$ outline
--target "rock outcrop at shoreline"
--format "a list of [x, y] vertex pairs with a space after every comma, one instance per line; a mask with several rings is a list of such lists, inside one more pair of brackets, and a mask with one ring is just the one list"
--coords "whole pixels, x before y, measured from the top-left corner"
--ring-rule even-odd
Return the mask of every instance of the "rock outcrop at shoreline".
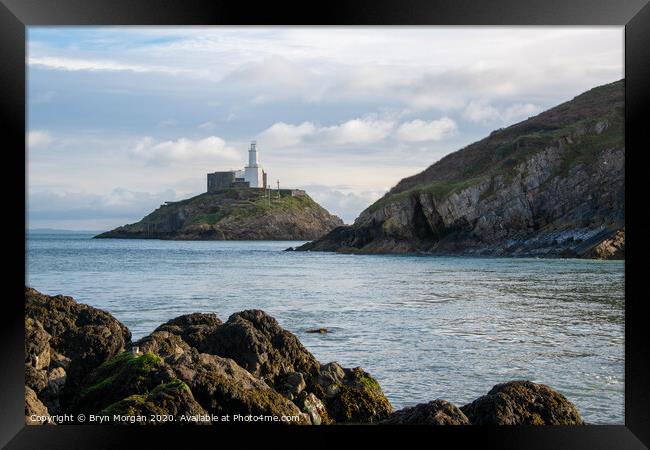
[[584, 424], [576, 407], [563, 396], [546, 385], [533, 383], [529, 381], [518, 380], [496, 385], [485, 395], [462, 407], [461, 411], [466, 415], [471, 423], [478, 425], [580, 425]]
[[296, 336], [281, 327], [275, 319], [260, 310], [241, 311], [223, 322], [214, 314], [189, 314], [170, 320], [142, 339], [132, 343], [130, 331], [107, 312], [75, 302], [71, 297], [45, 295], [26, 287], [25, 396], [25, 414], [27, 424], [58, 423], [44, 419], [67, 414], [99, 415], [106, 418], [104, 423], [162, 424], [173, 418], [174, 423], [215, 424], [225, 416], [261, 417], [281, 423], [302, 424], [481, 424], [583, 424], [574, 404], [547, 386], [521, 381], [497, 385], [485, 396], [461, 408], [441, 399], [395, 412], [376, 379], [360, 368], [344, 368], [334, 361], [323, 365], [302, 345]]
[[336, 227], [343, 225], [343, 221], [323, 208], [306, 194], [295, 196], [284, 193], [278, 198], [274, 191], [269, 198], [259, 189], [239, 188], [232, 188], [219, 191], [201, 194], [191, 198], [163, 205], [138, 222], [122, 226], [95, 236], [97, 238], [173, 239], [174, 240], [309, 240], [319, 238]]
[[624, 85], [622, 80], [587, 91], [569, 101], [519, 123], [493, 132], [487, 137], [445, 157], [420, 173], [402, 180], [383, 197], [363, 211], [352, 225], [339, 227], [321, 238], [297, 248], [302, 251], [333, 251], [347, 253], [424, 253], [447, 255], [466, 255], [624, 259], [625, 193]]

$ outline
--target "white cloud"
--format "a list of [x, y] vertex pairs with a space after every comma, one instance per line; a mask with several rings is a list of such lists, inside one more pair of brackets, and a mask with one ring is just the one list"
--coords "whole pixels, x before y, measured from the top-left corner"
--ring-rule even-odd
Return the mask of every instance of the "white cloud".
[[377, 142], [387, 137], [393, 129], [394, 124], [390, 121], [366, 119], [353, 119], [336, 126], [326, 127], [318, 130], [316, 138], [320, 140], [323, 139], [326, 143], [341, 144], [363, 144]]
[[172, 67], [156, 65], [146, 65], [127, 62], [121, 62], [110, 60], [73, 58], [54, 56], [41, 56], [39, 57], [29, 57], [27, 61], [29, 65], [40, 66], [48, 69], [70, 71], [126, 71], [139, 73], [154, 72], [173, 74], [188, 74], [197, 73], [196, 70], [177, 67]]
[[472, 122], [485, 124], [499, 121], [507, 124], [523, 120], [540, 112], [541, 108], [535, 104], [529, 103], [516, 103], [501, 109], [496, 108], [484, 100], [474, 100], [468, 103], [463, 113], [463, 117]]
[[389, 136], [394, 126], [392, 121], [367, 118], [361, 119], [357, 118], [332, 126], [317, 126], [311, 122], [304, 122], [298, 125], [289, 124], [282, 122], [276, 123], [259, 134], [259, 141], [268, 147], [290, 147], [307, 142], [318, 145], [333, 145], [364, 144], [376, 142], [384, 139]]
[[107, 193], [98, 193], [44, 190], [30, 193], [27, 199], [27, 205], [28, 221], [30, 228], [41, 227], [98, 229], [97, 225], [92, 225], [93, 221], [111, 224], [105, 228], [111, 228], [132, 221], [138, 220], [153, 210], [165, 201], [171, 201], [179, 199], [177, 193], [170, 189], [154, 193], [143, 192], [120, 188], [116, 188]]
[[331, 213], [339, 216], [344, 222], [349, 224], [353, 222], [360, 212], [365, 209], [384, 194], [386, 190], [364, 190], [357, 192], [352, 191], [348, 188], [336, 186], [332, 187], [321, 185], [307, 185], [300, 187], [306, 190], [311, 197]]
[[541, 108], [539, 106], [529, 103], [523, 104], [516, 104], [512, 105], [505, 109], [502, 115], [504, 122], [516, 122], [522, 120], [524, 120], [541, 112]]
[[35, 130], [27, 132], [27, 138], [28, 148], [46, 147], [48, 145], [53, 141], [51, 134], [45, 131], [39, 131]]
[[500, 119], [500, 113], [495, 107], [491, 106], [485, 101], [471, 101], [464, 110], [463, 115], [464, 118], [470, 121], [478, 123], [485, 123], [495, 121]]
[[317, 126], [311, 122], [304, 122], [298, 125], [289, 124], [282, 122], [276, 123], [259, 134], [259, 139], [262, 144], [269, 147], [278, 148], [292, 147], [301, 144], [309, 144], [321, 146], [363, 145], [382, 141], [393, 136], [402, 141], [409, 142], [438, 141], [455, 134], [457, 130], [457, 124], [447, 116], [438, 120], [426, 121], [418, 119], [403, 123], [395, 131], [395, 121], [371, 118], [360, 118], [349, 120], [340, 124], [331, 126]]
[[143, 160], [149, 163], [165, 165], [174, 162], [186, 162], [209, 159], [231, 162], [239, 160], [239, 154], [235, 149], [228, 147], [223, 139], [215, 136], [211, 136], [206, 138], [198, 140], [193, 140], [185, 138], [156, 142], [150, 137], [146, 137], [140, 140], [130, 153], [132, 157]]
[[398, 128], [397, 133], [398, 139], [408, 142], [438, 141], [454, 134], [457, 130], [457, 125], [453, 120], [447, 117], [444, 117], [440, 119], [427, 122], [419, 119], [404, 123]]
[[215, 128], [215, 124], [212, 122], [209, 121], [207, 122], [202, 123], [196, 128], [206, 130], [211, 130]]
[[287, 124], [283, 122], [279, 122], [274, 124], [259, 134], [259, 140], [269, 147], [289, 147], [301, 143], [304, 138], [315, 134], [316, 130], [316, 126], [310, 122], [304, 122], [298, 125]]

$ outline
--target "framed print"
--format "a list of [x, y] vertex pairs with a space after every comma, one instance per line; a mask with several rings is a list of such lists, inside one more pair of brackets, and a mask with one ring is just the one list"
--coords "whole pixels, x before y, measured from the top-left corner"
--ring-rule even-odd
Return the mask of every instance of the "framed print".
[[632, 186], [646, 140], [650, 8], [645, 1], [333, 2], [310, 9], [271, 4], [256, 6], [223, 2], [1, 1], [3, 110], [7, 144], [8, 197], [25, 221], [7, 215], [16, 260], [25, 258], [5, 303], [2, 444], [8, 448], [128, 448], [137, 438], [165, 444], [227, 438], [322, 443], [355, 433], [367, 441], [413, 437], [500, 448], [648, 448], [648, 353], [638, 278], [640, 225], [630, 222], [630, 201], [645, 191]]

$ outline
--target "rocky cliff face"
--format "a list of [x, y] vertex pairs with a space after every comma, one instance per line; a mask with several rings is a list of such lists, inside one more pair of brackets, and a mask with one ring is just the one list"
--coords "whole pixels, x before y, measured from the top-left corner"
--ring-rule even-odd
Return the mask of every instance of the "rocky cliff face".
[[[337, 228], [325, 236], [297, 249], [365, 253], [404, 252], [427, 252], [439, 254], [514, 256], [619, 257], [624, 254], [624, 176], [625, 153], [624, 132], [624, 83], [620, 81], [595, 88], [565, 103], [520, 123], [494, 132], [488, 137], [444, 158], [421, 173], [401, 181], [381, 199], [361, 213], [352, 226]], [[616, 236], [615, 244], [597, 247]]]
[[264, 197], [260, 190], [242, 188], [240, 189], [228, 189], [213, 193], [205, 193], [189, 199], [164, 205], [136, 223], [123, 226], [96, 236], [98, 238], [139, 238], [197, 240], [306, 240], [319, 238], [336, 227], [343, 225], [342, 219], [330, 214], [307, 195], [294, 197], [287, 195], [276, 198], [277, 193], [271, 193], [271, 199]]

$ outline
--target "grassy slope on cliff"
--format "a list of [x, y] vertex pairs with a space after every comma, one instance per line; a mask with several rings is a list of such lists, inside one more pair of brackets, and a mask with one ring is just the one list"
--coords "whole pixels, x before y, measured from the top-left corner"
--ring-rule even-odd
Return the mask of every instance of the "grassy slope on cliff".
[[[420, 173], [402, 180], [383, 197], [368, 208], [370, 212], [410, 195], [420, 192], [428, 192], [440, 199], [499, 174], [507, 179], [517, 165], [536, 153], [564, 138], [567, 150], [559, 175], [565, 175], [571, 167], [581, 162], [589, 163], [602, 151], [615, 146], [622, 146], [624, 142], [624, 80], [590, 89], [571, 100], [531, 118], [508, 127], [494, 131], [490, 136], [446, 156]], [[600, 120], [608, 121], [608, 128], [598, 136], [589, 135], [579, 139], [574, 138]]]

